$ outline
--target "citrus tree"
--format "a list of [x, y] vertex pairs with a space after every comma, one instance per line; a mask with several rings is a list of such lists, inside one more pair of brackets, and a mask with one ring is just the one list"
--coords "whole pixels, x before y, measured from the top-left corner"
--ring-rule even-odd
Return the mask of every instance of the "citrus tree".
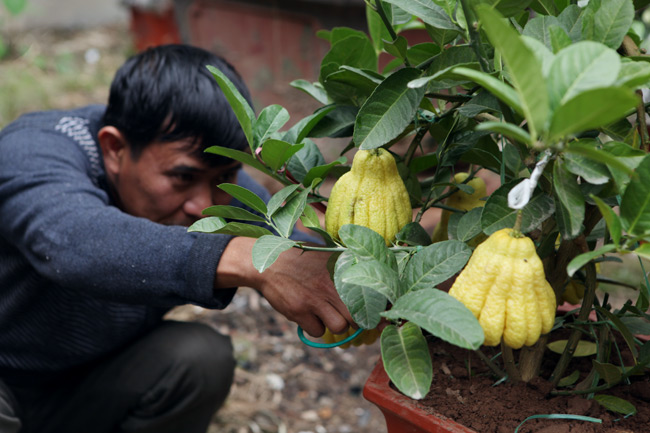
[[[359, 326], [369, 331], [381, 324], [381, 356], [390, 378], [402, 392], [415, 399], [422, 398], [431, 386], [432, 370], [425, 335], [430, 334], [477, 353], [499, 377], [525, 381], [537, 376], [550, 331], [572, 329], [569, 339], [553, 347], [563, 353], [550, 379], [554, 387], [574, 385], [564, 376], [569, 361], [585, 340], [595, 344], [593, 370], [581, 389], [598, 393], [643, 370], [650, 361], [650, 344], [643, 344], [634, 335], [647, 333], [650, 284], [640, 284], [637, 297], [615, 310], [604, 296], [597, 296], [599, 262], [628, 254], [650, 259], [650, 175], [646, 110], [641, 91], [650, 81], [650, 60], [639, 48], [645, 30], [636, 17], [647, 1], [606, 0], [367, 0], [367, 32], [341, 27], [320, 33], [331, 45], [321, 62], [318, 82], [298, 80], [290, 84], [317, 100], [323, 106], [285, 130], [290, 114], [280, 105], [267, 106], [257, 115], [220, 71], [210, 68], [236, 113], [250, 145], [250, 153], [212, 146], [208, 151], [238, 160], [285, 185], [267, 204], [251, 192], [235, 185], [219, 186], [256, 212], [216, 205], [189, 230], [257, 237], [251, 260], [261, 273], [289, 248], [331, 250], [334, 285]], [[327, 163], [313, 138], [349, 138], [338, 159]], [[324, 240], [320, 248], [288, 238], [298, 220]], [[634, 356], [634, 365], [623, 366], [615, 351], [609, 349], [617, 333]], [[443, 220], [433, 234], [421, 224], [424, 214], [431, 208], [443, 208]], [[328, 177], [346, 184], [343, 198], [327, 197], [320, 188]], [[500, 184], [488, 197], [477, 173], [494, 172]], [[555, 309], [566, 297], [578, 305], [576, 315], [555, 316]], [[410, 218], [389, 234], [382, 227], [407, 207]], [[473, 263], [493, 256], [510, 267], [484, 264], [484, 272], [469, 273]], [[411, 44], [404, 31], [416, 28], [430, 36], [430, 42]], [[383, 171], [372, 164], [387, 155], [391, 158], [390, 176], [372, 176]], [[326, 207], [340, 222], [321, 226], [317, 211]], [[485, 356], [483, 344], [501, 344], [501, 356], [495, 359]], [[436, 287], [460, 274], [450, 294]], [[475, 292], [460, 296], [460, 281], [468, 279]], [[388, 199], [396, 184], [407, 192]], [[593, 325], [584, 325], [592, 312], [599, 318]], [[509, 237], [497, 239], [506, 230]]]

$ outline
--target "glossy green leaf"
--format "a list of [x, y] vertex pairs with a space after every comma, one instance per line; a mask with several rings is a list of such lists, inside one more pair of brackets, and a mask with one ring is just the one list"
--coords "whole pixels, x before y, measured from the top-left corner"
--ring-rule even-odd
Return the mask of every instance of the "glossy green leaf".
[[546, 81], [543, 75], [541, 65], [537, 58], [521, 39], [519, 34], [496, 12], [489, 8], [478, 6], [476, 8], [482, 27], [495, 47], [500, 53], [509, 71], [509, 78], [518, 94], [524, 116], [528, 122], [528, 129], [533, 141], [536, 141], [538, 134], [544, 127], [549, 116], [549, 106], [548, 95], [546, 91]]
[[398, 136], [412, 120], [424, 94], [424, 89], [412, 89], [407, 87], [408, 82], [419, 77], [421, 71], [411, 68], [404, 68], [391, 75], [378, 86], [359, 111], [355, 125], [353, 137], [356, 145], [361, 149], [372, 149], [382, 146]]
[[376, 261], [367, 261], [351, 267], [341, 275], [341, 282], [345, 284], [350, 284], [371, 289], [383, 295], [393, 304], [402, 294], [403, 292], [398, 274], [394, 269], [383, 263]]
[[190, 231], [229, 235], [234, 236], [241, 236], [245, 237], [258, 238], [265, 235], [274, 235], [268, 229], [255, 225], [236, 222], [231, 222], [223, 224], [223, 219], [220, 223], [216, 220], [222, 219], [217, 217], [207, 217], [200, 220], [191, 225], [187, 230]]
[[281, 168], [290, 158], [304, 146], [304, 144], [292, 144], [285, 141], [274, 139], [270, 139], [263, 143], [261, 153], [261, 157], [265, 164], [269, 166], [274, 172]]
[[527, 22], [523, 30], [522, 35], [533, 38], [543, 44], [548, 50], [553, 51], [552, 36], [551, 37], [550, 27], [555, 26], [561, 26], [561, 23], [557, 17], [550, 15], [538, 15]]
[[294, 241], [282, 237], [265, 235], [257, 239], [254, 244], [252, 250], [252, 262], [255, 268], [261, 273], [274, 263], [282, 252], [286, 251], [297, 245]]
[[195, 232], [212, 233], [224, 227], [226, 223], [224, 219], [220, 217], [207, 217], [198, 220], [188, 227], [188, 232]]
[[606, 309], [599, 306], [594, 306], [595, 308], [600, 314], [608, 319], [623, 337], [633, 357], [635, 362], [639, 355], [633, 335], [630, 331], [620, 319], [617, 315]]
[[289, 237], [293, 231], [295, 225], [302, 214], [307, 202], [307, 197], [309, 193], [309, 189], [305, 189], [289, 200], [273, 214], [272, 218], [280, 234], [285, 237]]
[[[597, 352], [598, 346], [593, 342], [589, 341], [581, 340], [578, 344], [573, 355], [575, 357], [583, 357], [595, 355]], [[568, 340], [558, 340], [547, 344], [547, 348], [551, 351], [558, 354], [562, 354], [566, 347]]]
[[380, 340], [382, 358], [385, 370], [392, 382], [402, 393], [411, 398], [418, 400], [424, 398], [430, 389], [433, 373], [432, 364], [428, 349], [428, 344], [419, 327], [409, 321], [399, 328], [394, 325], [390, 325], [384, 328]]
[[557, 53], [550, 69], [547, 81], [550, 105], [553, 110], [586, 90], [612, 85], [616, 80], [620, 70], [620, 64], [619, 55], [614, 51], [599, 43], [591, 41], [581, 41], [570, 46]]
[[362, 261], [367, 260], [375, 260], [388, 265], [393, 269], [396, 269], [396, 264], [395, 257], [388, 249], [382, 236], [370, 229], [362, 226], [351, 224], [346, 224], [341, 227], [338, 234], [341, 240], [351, 252]]
[[435, 243], [424, 248], [415, 253], [408, 263], [404, 272], [404, 276], [406, 283], [407, 291], [417, 291], [427, 288], [431, 288], [447, 280], [453, 276], [463, 268], [471, 255], [471, 250], [465, 243], [455, 240], [451, 240]]
[[610, 178], [610, 174], [607, 166], [592, 160], [580, 154], [568, 152], [564, 155], [565, 168], [570, 172], [582, 178], [586, 181], [592, 184], [597, 185], [603, 184], [608, 182]]
[[407, 12], [420, 18], [425, 23], [439, 29], [459, 30], [458, 26], [451, 21], [444, 9], [430, 0], [382, 0], [386, 3], [392, 4]]
[[425, 246], [431, 244], [431, 237], [429, 233], [422, 227], [422, 225], [416, 222], [412, 222], [404, 226], [396, 236], [396, 241], [410, 245], [416, 245]]
[[616, 84], [622, 86], [634, 89], [643, 88], [648, 88], [650, 83], [650, 63], [646, 62], [623, 62], [617, 78]]
[[501, 81], [486, 73], [465, 67], [453, 67], [452, 72], [458, 75], [463, 76], [472, 81], [480, 85], [518, 113], [523, 116], [524, 112], [518, 94], [513, 88]]
[[327, 164], [317, 166], [310, 169], [307, 173], [301, 183], [305, 186], [311, 185], [314, 180], [318, 178], [323, 180], [331, 170], [334, 167], [341, 164], [345, 164], [347, 161], [347, 157], [339, 157], [339, 158]]
[[478, 321], [467, 307], [447, 293], [433, 288], [428, 288], [410, 292], [400, 298], [389, 311], [382, 314], [386, 318], [393, 320], [403, 319], [413, 323], [429, 332], [434, 336], [442, 339], [452, 344], [468, 349], [477, 349], [484, 342], [484, 335], [483, 330]]
[[478, 235], [482, 233], [481, 222], [483, 207], [476, 207], [461, 216], [456, 226], [456, 236], [455, 238], [462, 242], [468, 242]]
[[[607, 87], [588, 90], [577, 95], [556, 109], [553, 114], [549, 131], [552, 139], [557, 139], [612, 123], [631, 113], [639, 101], [639, 97], [630, 89], [618, 87]], [[607, 104], [602, 103], [607, 100]]]
[[321, 119], [334, 109], [334, 106], [327, 106], [319, 109], [311, 115], [302, 119], [289, 129], [281, 139], [293, 144], [298, 144], [302, 142], [304, 138], [306, 138], [314, 127], [319, 123]]
[[560, 23], [571, 39], [574, 42], [581, 40], [582, 36], [582, 15], [581, 17], [582, 10], [578, 5], [573, 4], [566, 7], [558, 16]]
[[290, 117], [288, 111], [280, 105], [275, 104], [266, 107], [261, 111], [253, 127], [254, 141], [254, 147], [255, 149], [260, 146], [263, 142], [287, 123]]
[[205, 149], [205, 152], [219, 155], [227, 157], [245, 164], [265, 173], [269, 173], [268, 169], [262, 164], [253, 156], [249, 153], [234, 149], [224, 147], [220, 146], [212, 146]]
[[631, 26], [634, 19], [635, 11], [632, 3], [628, 0], [606, 0], [601, 3], [600, 8], [594, 13], [594, 31], [593, 36], [594, 40], [602, 43], [613, 49], [618, 49]]
[[494, 121], [485, 121], [476, 126], [476, 131], [491, 131], [509, 138], [509, 139], [530, 145], [533, 144], [532, 138], [528, 132], [522, 128], [510, 123]]
[[290, 185], [283, 188], [272, 196], [269, 200], [267, 204], [268, 214], [270, 216], [274, 214], [282, 206], [289, 196], [290, 196], [298, 189], [300, 185], [294, 184], [295, 185]]
[[635, 406], [628, 401], [612, 395], [597, 394], [592, 398], [596, 401], [607, 410], [627, 416], [636, 414], [637, 410]]
[[[517, 210], [511, 209], [508, 205], [508, 194], [511, 189], [521, 181], [521, 179], [516, 179], [500, 187], [488, 198], [484, 207], [482, 214], [481, 226], [484, 233], [489, 235], [503, 228], [513, 227], [516, 220]], [[552, 198], [547, 195], [540, 192], [536, 191], [522, 211], [522, 223], [521, 232], [527, 233], [535, 229], [555, 212], [555, 206]]]
[[224, 183], [217, 186], [219, 188], [249, 207], [265, 215], [267, 214], [267, 208], [265, 202], [253, 192], [236, 184]]
[[322, 59], [319, 78], [319, 82], [323, 84], [329, 75], [337, 71], [341, 66], [346, 65], [363, 69], [376, 70], [377, 66], [377, 55], [374, 46], [367, 36], [360, 34], [353, 34], [335, 42], [328, 53]]
[[217, 82], [238, 120], [241, 126], [250, 147], [252, 148], [254, 143], [253, 125], [254, 125], [256, 118], [255, 114], [248, 102], [241, 94], [234, 84], [230, 81], [226, 75], [217, 68], [212, 66], [206, 66]]
[[638, 248], [637, 248], [633, 251], [639, 256], [650, 260], [650, 244], [641, 244]]
[[650, 155], [646, 155], [635, 171], [637, 175], [631, 179], [624, 192], [621, 203], [620, 210], [620, 215], [624, 230], [632, 234], [640, 235], [650, 233]]
[[302, 183], [310, 170], [315, 167], [320, 166], [325, 164], [325, 160], [318, 146], [312, 140], [303, 140], [303, 147], [290, 158], [287, 164], [287, 169], [293, 178]]
[[262, 217], [258, 215], [252, 213], [245, 209], [237, 207], [226, 205], [216, 205], [207, 208], [203, 210], [202, 214], [207, 215], [231, 219], [235, 219], [248, 221], [265, 222], [266, 220]]
[[584, 253], [577, 256], [573, 259], [570, 262], [567, 266], [567, 273], [570, 278], [580, 269], [590, 261], [600, 256], [613, 251], [616, 250], [616, 246], [613, 244], [607, 244], [602, 247], [590, 252]]
[[598, 373], [601, 379], [606, 383], [612, 385], [619, 383], [622, 378], [622, 374], [620, 369], [615, 365], [608, 363], [602, 363], [595, 360], [591, 360], [594, 368]]
[[387, 303], [387, 298], [380, 293], [365, 286], [352, 284], [343, 282], [341, 277], [348, 269], [359, 264], [357, 256], [349, 251], [345, 251], [337, 259], [334, 270], [334, 280], [335, 286], [339, 295], [357, 324], [365, 329], [374, 329], [379, 323], [381, 319], [380, 313], [386, 310]]
[[551, 47], [554, 54], [570, 46], [573, 42], [569, 36], [566, 32], [562, 27], [557, 25], [549, 26], [549, 30], [551, 39]]
[[564, 239], [574, 239], [581, 231], [585, 213], [585, 202], [584, 197], [580, 189], [575, 176], [567, 170], [566, 163], [561, 159], [557, 159], [553, 167], [553, 182], [555, 194], [556, 212], [556, 218], [561, 234]]
[[290, 83], [291, 86], [300, 90], [306, 93], [325, 106], [331, 102], [326, 92], [320, 83], [312, 83], [306, 80], [302, 79], [297, 79]]
[[621, 240], [622, 232], [622, 225], [621, 221], [619, 217], [609, 205], [605, 203], [602, 199], [596, 196], [591, 195], [592, 200], [594, 200], [600, 211], [606, 223], [608, 230], [613, 241], [615, 245], [619, 245]]

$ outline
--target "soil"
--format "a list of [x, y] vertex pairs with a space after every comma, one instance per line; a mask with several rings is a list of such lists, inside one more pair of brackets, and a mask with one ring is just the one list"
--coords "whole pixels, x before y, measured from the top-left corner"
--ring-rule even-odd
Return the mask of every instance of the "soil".
[[[619, 386], [601, 393], [620, 397], [630, 402], [637, 408], [637, 414], [626, 418], [622, 415], [607, 411], [594, 400], [588, 400], [578, 395], [549, 397], [550, 384], [547, 380], [559, 356], [547, 351], [540, 376], [526, 384], [499, 383], [485, 364], [472, 352], [461, 349], [437, 339], [433, 339], [430, 346], [433, 362], [434, 379], [430, 393], [417, 405], [429, 413], [440, 414], [480, 433], [512, 433], [529, 416], [543, 414], [572, 414], [602, 419], [602, 424], [585, 421], [561, 419], [530, 419], [519, 428], [518, 433], [640, 433], [650, 431], [650, 377], [646, 375], [634, 377], [630, 386]], [[591, 358], [574, 358], [567, 371], [567, 375], [576, 370], [583, 372], [581, 379], [588, 373], [591, 365]], [[490, 357], [498, 355], [499, 349], [482, 347], [483, 353]]]

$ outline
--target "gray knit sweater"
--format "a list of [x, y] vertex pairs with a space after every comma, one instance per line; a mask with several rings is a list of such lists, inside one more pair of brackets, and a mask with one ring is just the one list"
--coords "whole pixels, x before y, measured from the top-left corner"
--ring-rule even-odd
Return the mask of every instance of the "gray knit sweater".
[[[114, 206], [108, 194], [101, 155], [95, 140], [104, 106], [91, 106], [72, 111], [54, 111], [35, 113], [23, 116], [0, 132], [0, 378], [3, 371], [58, 371], [97, 359], [128, 342], [159, 322], [165, 312], [175, 305], [190, 303], [214, 309], [224, 308], [231, 300], [236, 290], [213, 291], [214, 273], [221, 255], [231, 236], [188, 233], [185, 227], [162, 225], [124, 213]], [[238, 182], [267, 199], [269, 194], [241, 170]]]

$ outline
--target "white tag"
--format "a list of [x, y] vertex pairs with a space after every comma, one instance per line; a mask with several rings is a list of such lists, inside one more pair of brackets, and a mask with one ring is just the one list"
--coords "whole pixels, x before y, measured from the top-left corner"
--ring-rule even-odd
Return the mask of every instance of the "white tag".
[[529, 179], [524, 179], [512, 189], [508, 194], [508, 206], [513, 209], [521, 209], [527, 205], [531, 197], [541, 175], [551, 156], [551, 152], [547, 150], [543, 158], [538, 162]]

